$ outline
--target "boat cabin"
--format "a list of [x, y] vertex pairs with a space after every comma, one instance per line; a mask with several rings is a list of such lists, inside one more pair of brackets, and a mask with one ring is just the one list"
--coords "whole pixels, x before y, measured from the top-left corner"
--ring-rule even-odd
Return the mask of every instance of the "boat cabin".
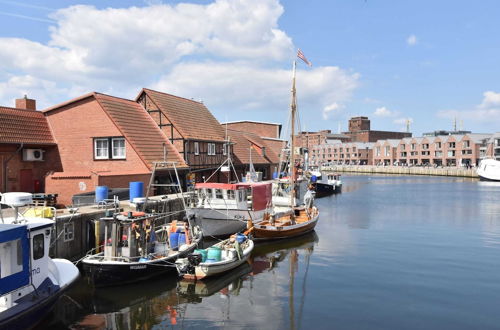
[[272, 197], [272, 182], [246, 183], [235, 183], [231, 184], [219, 183], [208, 183], [198, 183], [195, 185], [196, 207], [201, 208], [224, 209], [232, 209], [243, 210], [247, 209], [255, 211], [263, 210], [267, 208], [271, 205]]
[[49, 273], [49, 248], [50, 244], [51, 230], [53, 223], [48, 219], [45, 223], [42, 219], [40, 223], [22, 224], [0, 224], [0, 313], [14, 306], [17, 300], [33, 291], [33, 288], [38, 288], [48, 279]]

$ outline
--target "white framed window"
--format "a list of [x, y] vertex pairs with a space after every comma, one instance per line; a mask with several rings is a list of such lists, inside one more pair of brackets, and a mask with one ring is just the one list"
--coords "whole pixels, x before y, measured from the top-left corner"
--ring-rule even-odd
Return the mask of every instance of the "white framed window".
[[227, 155], [227, 145], [225, 142], [223, 145], [223, 155]]
[[109, 157], [109, 142], [108, 138], [98, 138], [94, 139], [94, 153], [95, 159], [108, 159]]
[[199, 155], [199, 142], [194, 142], [194, 153], [195, 155]]
[[115, 159], [125, 159], [126, 157], [125, 139], [123, 138], [112, 138], [112, 158]]
[[208, 143], [208, 155], [215, 155], [215, 143]]

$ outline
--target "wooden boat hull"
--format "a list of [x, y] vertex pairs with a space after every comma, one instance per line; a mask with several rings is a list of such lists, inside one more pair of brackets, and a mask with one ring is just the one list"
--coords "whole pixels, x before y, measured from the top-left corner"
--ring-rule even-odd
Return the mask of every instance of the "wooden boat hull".
[[299, 223], [293, 225], [279, 226], [275, 226], [268, 224], [254, 224], [252, 235], [254, 240], [266, 240], [281, 239], [299, 236], [309, 232], [313, 231], [316, 225], [319, 218], [319, 214], [317, 211], [316, 214], [309, 220], [305, 222]]

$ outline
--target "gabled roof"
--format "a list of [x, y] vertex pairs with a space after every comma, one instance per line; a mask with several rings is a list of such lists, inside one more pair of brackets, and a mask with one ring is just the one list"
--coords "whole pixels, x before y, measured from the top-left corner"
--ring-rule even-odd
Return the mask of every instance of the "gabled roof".
[[0, 143], [18, 143], [44, 145], [52, 145], [56, 143], [53, 138], [46, 119], [43, 113], [38, 111], [4, 107], [0, 107]]
[[182, 157], [151, 117], [142, 106], [134, 101], [95, 92], [93, 92], [55, 106], [43, 111], [46, 113], [86, 98], [93, 97], [98, 102], [101, 107], [146, 165], [151, 168], [153, 162], [163, 160], [164, 150], [165, 145], [167, 156], [167, 161], [177, 162], [177, 167], [187, 167]]
[[[250, 164], [250, 149], [252, 146], [252, 142], [244, 135], [249, 134], [240, 131], [232, 130], [228, 129], [228, 135], [231, 141], [234, 142], [233, 149], [233, 153], [236, 157], [235, 162], [237, 164]], [[268, 164], [271, 162], [256, 151], [252, 149], [252, 156], [251, 156], [253, 164]], [[266, 153], [268, 152], [266, 149]]]
[[168, 119], [185, 139], [189, 139], [215, 141], [225, 141], [224, 129], [217, 120], [206, 107], [202, 103], [154, 90], [143, 88], [135, 100], [137, 101], [144, 92], [158, 108]]
[[492, 136], [492, 134], [491, 134], [472, 133], [466, 135], [465, 137], [470, 137], [470, 140], [474, 142], [475, 143], [481, 143], [485, 140], [489, 140]]

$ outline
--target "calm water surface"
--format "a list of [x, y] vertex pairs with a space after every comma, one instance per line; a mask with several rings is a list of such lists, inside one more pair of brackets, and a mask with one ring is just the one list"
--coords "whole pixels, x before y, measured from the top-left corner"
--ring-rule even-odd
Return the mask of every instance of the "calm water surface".
[[342, 194], [316, 200], [321, 213], [316, 232], [293, 240], [257, 246], [251, 262], [220, 278], [196, 285], [171, 278], [162, 278], [137, 285], [93, 290], [82, 281], [60, 300], [53, 317], [42, 324], [41, 328], [106, 329], [214, 328], [309, 329], [499, 329], [500, 271], [500, 186], [466, 179], [406, 176], [355, 176], [343, 175], [344, 189]]

